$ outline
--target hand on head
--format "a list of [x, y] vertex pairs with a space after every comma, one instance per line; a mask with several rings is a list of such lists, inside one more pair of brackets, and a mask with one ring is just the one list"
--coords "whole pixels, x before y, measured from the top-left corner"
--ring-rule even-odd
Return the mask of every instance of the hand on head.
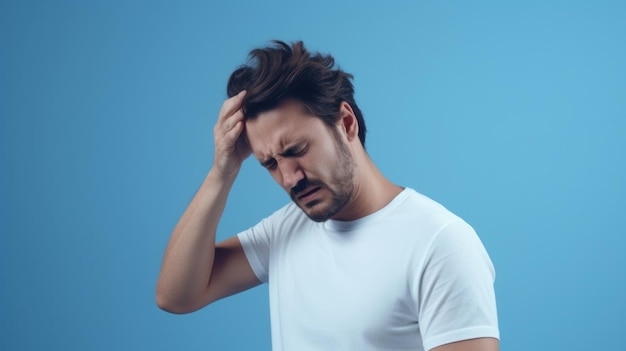
[[237, 175], [243, 161], [251, 154], [251, 150], [246, 140], [243, 132], [245, 127], [244, 114], [242, 110], [242, 102], [247, 92], [244, 90], [224, 102], [219, 113], [218, 119], [214, 128], [215, 155], [213, 168], [223, 176], [228, 177]]

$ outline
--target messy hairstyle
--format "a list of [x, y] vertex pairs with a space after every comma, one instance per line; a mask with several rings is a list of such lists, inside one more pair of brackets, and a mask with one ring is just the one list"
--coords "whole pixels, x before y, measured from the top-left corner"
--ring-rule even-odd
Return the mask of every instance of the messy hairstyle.
[[319, 53], [310, 53], [301, 41], [295, 42], [290, 45], [282, 41], [273, 41], [272, 46], [254, 49], [249, 53], [248, 62], [235, 70], [230, 76], [227, 87], [227, 93], [230, 98], [243, 90], [247, 90], [242, 106], [245, 118], [255, 118], [258, 114], [275, 108], [287, 99], [294, 99], [302, 103], [309, 112], [323, 120], [329, 126], [334, 126], [339, 118], [339, 111], [341, 103], [345, 101], [350, 105], [356, 117], [359, 128], [359, 140], [365, 145], [366, 126], [361, 112], [354, 100], [354, 88], [351, 80], [353, 76], [335, 67], [335, 59], [330, 55], [323, 55]]

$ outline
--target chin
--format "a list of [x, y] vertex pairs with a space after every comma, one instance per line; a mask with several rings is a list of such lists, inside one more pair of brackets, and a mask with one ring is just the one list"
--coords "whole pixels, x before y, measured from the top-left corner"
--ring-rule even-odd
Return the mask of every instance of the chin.
[[309, 213], [305, 212], [309, 218], [310, 219], [314, 221], [319, 223], [327, 221], [330, 217], [323, 213], [322, 214], [314, 213]]
[[312, 220], [316, 222], [324, 222], [333, 217], [340, 209], [335, 209], [328, 205], [324, 205], [321, 200], [315, 200], [303, 205], [297, 204], [308, 217]]

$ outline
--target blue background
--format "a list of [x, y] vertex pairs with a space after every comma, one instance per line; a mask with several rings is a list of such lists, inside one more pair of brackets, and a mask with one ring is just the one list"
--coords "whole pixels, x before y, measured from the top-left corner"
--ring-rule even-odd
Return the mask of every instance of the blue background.
[[[0, 350], [270, 350], [270, 331], [266, 285], [218, 302], [194, 314], [179, 316], [160, 311], [153, 300], [156, 281], [168, 235], [212, 164], [212, 128], [224, 97], [227, 77], [245, 58], [248, 51], [272, 39], [303, 40], [311, 49], [334, 54], [341, 67], [355, 75], [356, 97], [369, 125], [368, 149], [372, 158], [392, 181], [427, 194], [466, 219], [479, 233], [497, 269], [496, 288], [503, 350], [618, 350], [624, 349], [626, 210], [626, 3], [619, 1], [493, 1], [408, 1], [336, 3], [332, 1], [283, 2], [45, 1], [2, 1], [0, 7]], [[246, 162], [232, 193], [218, 231], [221, 240], [255, 223], [289, 200], [257, 162]]]

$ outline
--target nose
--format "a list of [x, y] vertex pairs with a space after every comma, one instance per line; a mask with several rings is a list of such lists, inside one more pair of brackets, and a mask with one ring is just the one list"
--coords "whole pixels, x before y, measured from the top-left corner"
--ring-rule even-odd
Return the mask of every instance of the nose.
[[281, 174], [282, 184], [285, 189], [289, 191], [301, 180], [304, 178], [304, 173], [295, 160], [286, 158], [278, 160], [278, 167]]

